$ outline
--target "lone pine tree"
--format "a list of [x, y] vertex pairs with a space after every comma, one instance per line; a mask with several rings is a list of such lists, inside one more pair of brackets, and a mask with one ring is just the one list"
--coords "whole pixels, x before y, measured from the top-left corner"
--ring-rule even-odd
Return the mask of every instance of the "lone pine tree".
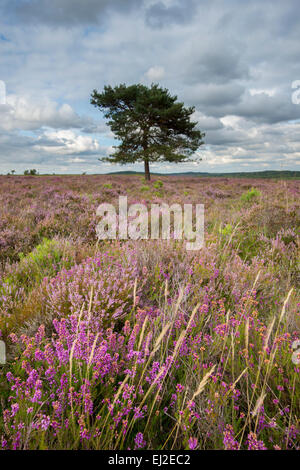
[[177, 96], [171, 96], [168, 90], [153, 84], [149, 87], [139, 84], [128, 86], [123, 84], [113, 87], [105, 85], [103, 93], [99, 93], [95, 89], [91, 96], [91, 103], [104, 112], [104, 116], [109, 119], [108, 124], [121, 144], [113, 147], [117, 150], [111, 155], [98, 160], [124, 164], [144, 161], [145, 179], [150, 180], [150, 174], [149, 163], [163, 161], [178, 163], [185, 161], [204, 143], [202, 139], [206, 135], [196, 128], [197, 122], [192, 122], [190, 118], [194, 111], [194, 107], [184, 107], [183, 103], [177, 101]]

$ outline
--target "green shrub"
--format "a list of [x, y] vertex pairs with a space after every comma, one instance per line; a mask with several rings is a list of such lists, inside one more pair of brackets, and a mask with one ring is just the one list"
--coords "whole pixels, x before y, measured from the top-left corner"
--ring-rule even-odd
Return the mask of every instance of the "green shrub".
[[20, 262], [16, 267], [13, 274], [9, 276], [4, 280], [9, 284], [14, 284], [16, 283], [28, 290], [35, 284], [40, 282], [45, 276], [52, 276], [56, 274], [58, 267], [59, 267], [64, 256], [65, 249], [67, 248], [68, 242], [60, 242], [57, 240], [51, 240], [44, 238], [42, 242], [34, 248], [34, 250], [25, 256], [22, 252], [19, 254]]
[[261, 192], [259, 190], [255, 188], [251, 188], [246, 192], [242, 194], [241, 199], [242, 202], [246, 202], [247, 203], [252, 201], [260, 197], [261, 196]]
[[233, 228], [231, 224], [227, 224], [223, 229], [220, 226], [219, 232], [221, 235], [226, 236], [231, 235], [233, 230]]
[[163, 187], [163, 182], [160, 180], [158, 180], [153, 183], [153, 187], [156, 189], [159, 189]]

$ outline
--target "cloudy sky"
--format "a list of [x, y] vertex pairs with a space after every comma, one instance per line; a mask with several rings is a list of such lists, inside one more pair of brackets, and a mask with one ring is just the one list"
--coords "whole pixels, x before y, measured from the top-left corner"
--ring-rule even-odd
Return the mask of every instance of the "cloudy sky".
[[[299, 0], [146, 0], [17, 0], [0, 0], [0, 114], [0, 174], [13, 169], [20, 173], [29, 168], [36, 168], [41, 173], [103, 173], [126, 169], [119, 166], [100, 163], [97, 159], [110, 153], [115, 142], [102, 114], [89, 103], [92, 89], [102, 90], [105, 84], [158, 83], [167, 88], [187, 105], [196, 105], [195, 117], [201, 130], [206, 132], [205, 145], [199, 153], [203, 158], [202, 162], [177, 165], [162, 164], [152, 165], [152, 171], [207, 171], [214, 172], [277, 169], [300, 170], [300, 15]], [[125, 168], [138, 170], [143, 167], [138, 164]]]

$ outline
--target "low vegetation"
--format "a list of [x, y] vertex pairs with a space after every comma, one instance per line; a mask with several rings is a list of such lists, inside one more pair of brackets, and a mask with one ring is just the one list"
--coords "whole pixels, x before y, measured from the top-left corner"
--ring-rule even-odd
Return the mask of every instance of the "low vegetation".
[[[28, 176], [0, 176], [0, 331], [7, 348], [7, 364], [0, 367], [0, 447], [6, 449], [299, 449], [299, 357], [298, 353], [300, 300], [299, 237], [300, 188], [298, 181], [255, 180], [222, 178], [156, 177], [145, 186], [138, 175], [100, 176]], [[128, 202], [204, 203], [205, 207], [205, 248], [195, 252], [187, 252], [182, 242], [172, 240], [96, 242], [97, 207], [102, 202], [118, 203], [118, 195], [128, 195]]]

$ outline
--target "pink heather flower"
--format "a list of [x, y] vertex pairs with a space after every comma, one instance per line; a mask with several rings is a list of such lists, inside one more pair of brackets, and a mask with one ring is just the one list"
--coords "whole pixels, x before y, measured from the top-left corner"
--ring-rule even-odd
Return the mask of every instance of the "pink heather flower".
[[9, 336], [9, 337], [13, 343], [17, 343], [18, 342], [18, 338], [16, 334], [15, 333], [11, 333]]
[[1, 445], [2, 449], [6, 449], [7, 447], [7, 440], [2, 437], [1, 440]]
[[45, 357], [44, 353], [39, 349], [38, 348], [35, 352], [35, 359], [38, 361], [43, 361]]
[[195, 408], [195, 402], [191, 400], [190, 400], [187, 405], [190, 412], [191, 411]]
[[225, 450], [239, 450], [239, 443], [234, 438], [234, 431], [232, 426], [228, 424], [228, 426], [227, 424], [225, 430], [223, 433], [224, 439], [223, 437], [223, 442]]
[[46, 431], [48, 428], [50, 424], [50, 417], [45, 415], [43, 415], [40, 423], [40, 429]]
[[134, 440], [135, 444], [135, 446], [134, 450], [141, 449], [145, 447], [146, 445], [146, 441], [144, 440], [143, 433], [139, 432], [138, 432]]
[[14, 439], [13, 440], [13, 450], [17, 450], [19, 448], [21, 440], [21, 434], [19, 430], [15, 435]]
[[191, 439], [190, 437], [188, 441], [189, 449], [191, 450], [195, 450], [198, 444], [198, 442], [197, 438], [195, 438], [191, 437]]
[[131, 330], [130, 323], [127, 319], [123, 328], [123, 330], [125, 335], [129, 335], [129, 334]]
[[42, 394], [41, 390], [36, 390], [33, 397], [32, 396], [31, 402], [34, 403], [39, 402], [41, 399]]
[[14, 378], [11, 372], [7, 372], [6, 377], [8, 381], [8, 382], [12, 382], [14, 379]]
[[45, 335], [45, 327], [44, 325], [40, 325], [36, 334], [35, 337], [36, 344], [39, 344], [44, 337]]
[[148, 270], [146, 266], [144, 266], [142, 270], [143, 275], [146, 276], [148, 272]]
[[293, 425], [291, 425], [290, 428], [286, 428], [285, 433], [290, 439], [296, 439], [298, 434], [299, 434], [299, 432], [297, 428]]
[[80, 436], [81, 440], [85, 440], [83, 439], [89, 440], [91, 437], [91, 435], [86, 428], [84, 428], [80, 430]]
[[264, 445], [263, 441], [259, 440], [257, 440], [257, 437], [255, 433], [251, 432], [248, 435], [247, 444], [248, 442], [248, 450], [267, 450], [267, 449]]
[[135, 420], [141, 418], [145, 417], [144, 416], [144, 413], [142, 409], [141, 411], [139, 407], [135, 407], [134, 410], [134, 418]]
[[12, 417], [15, 416], [19, 409], [19, 405], [16, 403], [12, 405], [11, 408], [11, 415]]

